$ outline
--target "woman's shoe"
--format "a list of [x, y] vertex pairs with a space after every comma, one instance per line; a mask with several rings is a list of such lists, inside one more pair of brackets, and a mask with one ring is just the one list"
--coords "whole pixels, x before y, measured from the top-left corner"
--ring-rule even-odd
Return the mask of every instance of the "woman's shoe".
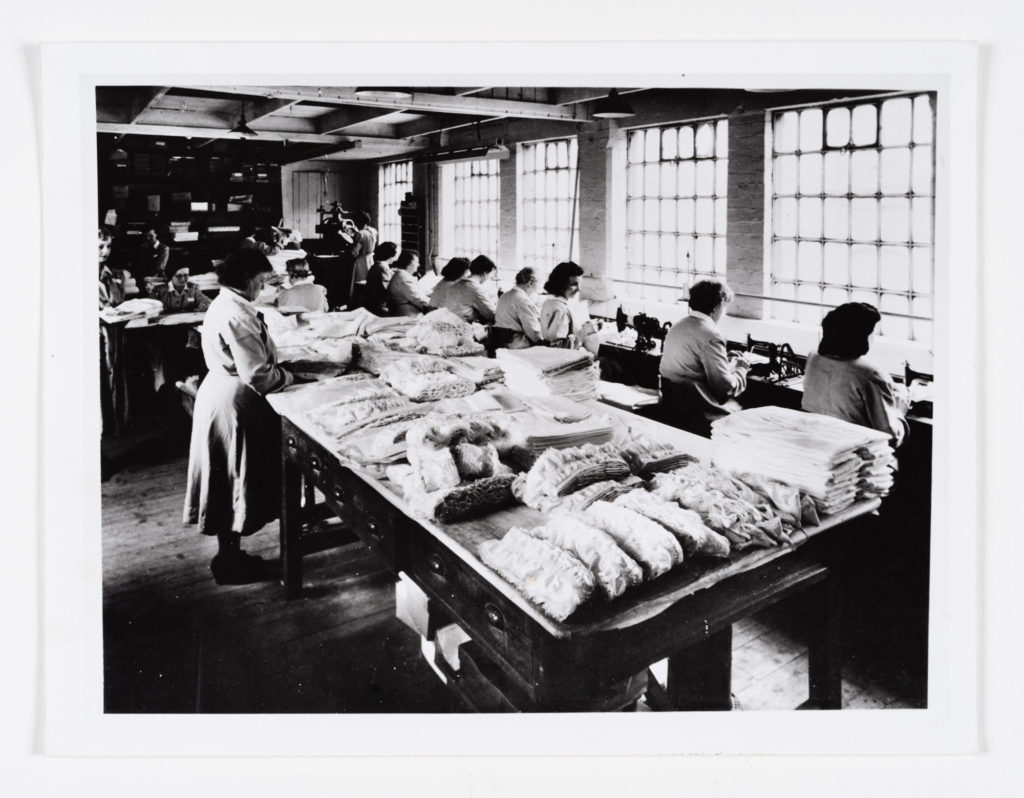
[[240, 551], [229, 556], [222, 553], [215, 555], [211, 563], [210, 569], [217, 585], [230, 585], [247, 584], [262, 581], [267, 577], [266, 570], [263, 559]]

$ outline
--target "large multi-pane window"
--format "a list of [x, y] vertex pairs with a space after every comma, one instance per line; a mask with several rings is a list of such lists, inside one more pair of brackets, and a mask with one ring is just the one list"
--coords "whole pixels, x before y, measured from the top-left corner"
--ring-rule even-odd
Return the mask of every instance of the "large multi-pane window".
[[404, 200], [406, 192], [413, 192], [412, 161], [405, 161], [380, 165], [379, 170], [379, 207], [378, 228], [380, 241], [390, 241], [400, 246], [402, 241], [401, 230], [401, 219], [399, 215], [400, 204]]
[[934, 266], [933, 224], [934, 212], [934, 107], [931, 95], [918, 94], [772, 112], [770, 120], [771, 160], [771, 244], [766, 279], [768, 296], [795, 302], [767, 302], [771, 318], [817, 325], [830, 308], [849, 301], [863, 301], [877, 306], [882, 314], [879, 334], [893, 339], [930, 342], [932, 333]]
[[633, 130], [627, 135], [626, 223], [627, 227], [625, 264], [618, 277], [626, 295], [653, 301], [674, 302], [685, 295], [687, 286], [697, 279], [716, 275], [724, 277], [726, 268], [726, 199], [728, 176], [728, 122], [723, 118]]
[[480, 159], [441, 165], [441, 218], [442, 229], [441, 246], [445, 257], [459, 256], [472, 258], [480, 254], [487, 255], [497, 263], [499, 232], [499, 161]]
[[519, 211], [519, 230], [518, 247], [520, 266], [534, 267], [542, 283], [555, 264], [567, 260], [578, 261], [579, 241], [577, 175], [578, 146], [575, 138], [524, 144], [520, 150], [518, 161]]

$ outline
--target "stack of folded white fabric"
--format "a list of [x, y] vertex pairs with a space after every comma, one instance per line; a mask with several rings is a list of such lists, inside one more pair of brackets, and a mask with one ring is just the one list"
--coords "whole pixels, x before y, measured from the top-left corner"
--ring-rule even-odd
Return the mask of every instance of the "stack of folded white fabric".
[[364, 326], [364, 334], [368, 336], [377, 336], [385, 340], [399, 340], [405, 337], [407, 333], [419, 320], [415, 317], [376, 317], [368, 321]]
[[469, 355], [471, 356], [452, 358], [447, 361], [448, 366], [453, 372], [469, 379], [479, 386], [500, 380], [503, 374], [502, 370], [495, 360], [486, 357]]
[[510, 434], [517, 444], [526, 449], [531, 455], [536, 456], [551, 448], [561, 449], [580, 446], [587, 444], [601, 445], [612, 440], [616, 426], [609, 417], [602, 415], [592, 415], [580, 421], [570, 422], [555, 421], [535, 412], [528, 412], [515, 415], [510, 425]]
[[578, 401], [595, 398], [598, 373], [592, 357], [587, 351], [542, 347], [532, 347], [518, 350], [497, 349], [496, 358], [504, 373], [506, 385], [513, 391], [523, 396], [559, 396]]
[[713, 463], [730, 472], [761, 474], [797, 488], [811, 496], [821, 514], [828, 515], [840, 511], [857, 500], [885, 496], [892, 486], [895, 459], [887, 434], [827, 416], [774, 407], [761, 407], [734, 413], [713, 423], [712, 428]]

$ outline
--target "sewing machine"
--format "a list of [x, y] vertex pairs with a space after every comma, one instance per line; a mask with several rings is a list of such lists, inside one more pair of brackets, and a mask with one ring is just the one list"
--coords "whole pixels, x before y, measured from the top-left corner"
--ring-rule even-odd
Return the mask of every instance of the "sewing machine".
[[779, 382], [804, 375], [806, 359], [795, 355], [789, 343], [777, 344], [770, 342], [754, 340], [748, 333], [747, 340], [747, 351], [760, 357], [763, 361], [753, 363], [748, 374], [757, 377], [768, 382]]

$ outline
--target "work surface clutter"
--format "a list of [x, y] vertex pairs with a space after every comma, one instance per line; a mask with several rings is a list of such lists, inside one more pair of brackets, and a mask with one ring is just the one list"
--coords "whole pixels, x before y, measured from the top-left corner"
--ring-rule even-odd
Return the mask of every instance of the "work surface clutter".
[[275, 410], [304, 428], [351, 467], [382, 483], [411, 514], [430, 523], [445, 524], [467, 521], [504, 508], [522, 505], [545, 514], [526, 515], [500, 539], [486, 540], [472, 553], [548, 617], [562, 622], [588, 601], [614, 601], [630, 588], [706, 558], [739, 558], [749, 549], [787, 547], [830, 515], [885, 495], [892, 484], [893, 454], [885, 435], [838, 420], [774, 408], [738, 412], [716, 424], [711, 443], [595, 402], [599, 374], [587, 351], [545, 348], [499, 351], [496, 360], [479, 357], [481, 331], [441, 310], [419, 318], [386, 319], [361, 311], [281, 318], [273, 332], [286, 366], [311, 376], [345, 368], [349, 372], [268, 396]]

